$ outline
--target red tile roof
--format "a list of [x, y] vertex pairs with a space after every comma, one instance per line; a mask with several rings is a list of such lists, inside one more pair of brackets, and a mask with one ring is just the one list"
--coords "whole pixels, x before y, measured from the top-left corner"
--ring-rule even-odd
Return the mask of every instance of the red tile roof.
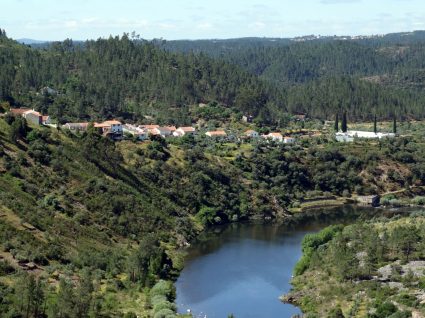
[[142, 128], [145, 128], [151, 130], [157, 128], [159, 128], [159, 125], [141, 125]]
[[219, 131], [211, 131], [206, 134], [209, 134], [211, 136], [227, 136], [226, 132], [222, 130], [217, 130]]
[[184, 132], [194, 132], [195, 130], [195, 128], [191, 127], [179, 127], [178, 130], [180, 130]]
[[32, 109], [24, 108], [11, 108], [10, 111], [13, 115], [21, 115], [26, 112], [31, 110]]
[[96, 128], [107, 128], [112, 126], [113, 125], [121, 125], [121, 122], [120, 122], [116, 120], [108, 120], [110, 121], [105, 121], [101, 123], [95, 123], [94, 126]]
[[109, 121], [104, 121], [103, 124], [112, 125], [121, 125], [121, 122], [116, 120], [107, 120]]

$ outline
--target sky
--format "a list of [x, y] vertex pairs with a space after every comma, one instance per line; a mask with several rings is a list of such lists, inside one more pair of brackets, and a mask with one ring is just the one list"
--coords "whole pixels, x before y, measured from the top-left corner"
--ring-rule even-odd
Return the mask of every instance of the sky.
[[313, 34], [318, 35], [366, 35], [425, 30], [425, 0], [419, 0], [148, 0], [0, 0], [0, 28], [5, 29], [10, 38], [29, 38], [41, 40], [62, 40], [68, 38], [76, 40], [95, 39], [134, 31], [144, 39], [163, 38], [168, 40], [183, 39], [198, 39], [250, 37], [293, 37]]

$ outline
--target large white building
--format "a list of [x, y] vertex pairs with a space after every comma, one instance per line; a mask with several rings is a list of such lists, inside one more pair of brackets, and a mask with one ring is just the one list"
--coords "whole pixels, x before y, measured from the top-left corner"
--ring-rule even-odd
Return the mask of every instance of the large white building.
[[394, 138], [396, 134], [392, 133], [385, 133], [377, 132], [379, 133], [364, 131], [348, 131], [346, 132], [340, 132], [336, 133], [336, 140], [342, 142], [353, 142], [355, 138], [370, 139]]

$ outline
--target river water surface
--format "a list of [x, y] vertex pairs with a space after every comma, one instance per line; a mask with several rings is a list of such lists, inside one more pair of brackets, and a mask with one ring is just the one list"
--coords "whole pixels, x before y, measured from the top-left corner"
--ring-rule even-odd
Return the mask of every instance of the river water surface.
[[321, 220], [307, 221], [305, 225], [288, 227], [284, 225], [262, 224], [233, 224], [219, 228], [204, 234], [189, 248], [184, 269], [176, 283], [177, 295], [176, 303], [179, 313], [185, 313], [190, 309], [194, 317], [225, 318], [231, 313], [237, 318], [287, 318], [300, 313], [299, 309], [291, 305], [281, 303], [278, 298], [290, 289], [290, 282], [294, 266], [301, 256], [301, 243], [304, 236], [308, 233], [316, 232], [330, 224], [342, 223], [350, 223], [354, 215], [376, 213], [376, 210], [345, 207], [330, 215], [339, 215], [344, 217], [339, 219], [325, 217]]

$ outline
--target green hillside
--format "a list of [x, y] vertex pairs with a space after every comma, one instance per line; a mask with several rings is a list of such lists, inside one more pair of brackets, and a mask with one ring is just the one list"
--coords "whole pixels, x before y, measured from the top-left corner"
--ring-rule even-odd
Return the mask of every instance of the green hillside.
[[7, 101], [13, 105], [31, 106], [54, 117], [61, 123], [72, 120], [117, 117], [140, 120], [149, 115], [169, 123], [182, 124], [190, 123], [191, 118], [186, 115], [188, 106], [203, 103], [216, 102], [238, 111], [244, 111], [238, 100], [245, 97], [247, 91], [258, 93], [253, 101], [258, 108], [256, 112], [266, 107], [266, 103], [272, 103], [284, 110], [284, 100], [281, 91], [233, 65], [201, 55], [170, 53], [163, 50], [149, 42], [130, 39], [127, 34], [118, 37], [76, 44], [70, 40], [54, 43], [43, 49], [33, 49], [10, 40], [3, 31], [0, 40], [0, 85], [0, 100]]
[[[210, 141], [203, 136], [171, 140], [154, 139], [144, 143], [136, 143], [131, 140], [114, 143], [92, 131], [78, 135], [55, 129], [28, 127], [23, 119], [6, 116], [0, 122], [0, 309], [7, 317], [22, 314], [28, 309], [33, 317], [42, 311], [55, 318], [59, 308], [70, 317], [79, 317], [77, 311], [98, 316], [120, 316], [129, 311], [146, 316], [160, 308], [154, 306], [159, 302], [172, 311], [173, 293], [162, 280], [153, 292], [148, 290], [161, 279], [168, 281], [176, 277], [182, 265], [182, 248], [204, 228], [213, 225], [252, 219], [294, 218], [299, 212], [325, 197], [331, 204], [349, 202], [354, 195], [381, 193], [406, 189], [403, 199], [392, 196], [385, 199], [395, 204], [419, 204], [425, 183], [423, 150], [424, 146], [421, 136], [384, 141], [379, 147], [376, 143], [363, 142], [347, 145], [330, 142], [324, 137], [307, 139], [295, 147], [270, 143], [231, 143]], [[157, 289], [165, 290], [161, 297], [152, 298]]]
[[71, 40], [51, 43], [40, 48], [32, 48], [8, 39], [2, 30], [0, 57], [0, 100], [8, 102], [12, 105], [32, 107], [50, 115], [60, 122], [118, 117], [132, 121], [143, 121], [148, 115], [158, 122], [181, 125], [187, 125], [196, 120], [190, 110], [201, 104], [218, 104], [237, 117], [243, 114], [252, 114], [262, 123], [283, 125], [288, 114], [304, 111], [311, 117], [323, 120], [335, 118], [335, 113], [346, 110], [353, 121], [372, 119], [376, 113], [379, 119], [389, 119], [396, 115], [404, 119], [421, 119], [425, 116], [424, 73], [424, 43], [421, 36], [400, 37], [396, 36], [365, 40], [323, 40], [300, 42], [274, 39], [241, 39], [217, 41], [194, 41], [170, 42], [148, 41], [132, 38], [127, 33], [120, 37], [75, 43]]
[[391, 220], [386, 219], [378, 220], [346, 226], [336, 226], [330, 227], [317, 234], [306, 236], [303, 241], [303, 257], [296, 267], [295, 271], [297, 275], [293, 281], [294, 290], [288, 295], [284, 296], [283, 299], [300, 306], [307, 317], [366, 317], [370, 318], [399, 317], [421, 317], [425, 312], [423, 301], [425, 278], [423, 271], [425, 266], [423, 261], [425, 252], [424, 239], [424, 220], [423, 212], [418, 212], [409, 217], [396, 217]]
[[403, 117], [424, 118], [424, 80], [425, 60], [424, 31], [406, 34], [391, 34], [381, 37], [342, 40], [343, 37], [327, 37], [314, 40], [264, 39], [205, 40], [199, 41], [172, 41], [159, 44], [164, 48], [177, 52], [191, 52], [210, 55], [216, 58], [238, 66], [264, 80], [286, 89], [285, 111], [291, 112], [298, 111], [306, 112], [316, 118], [331, 118], [334, 113], [342, 109], [348, 110], [354, 120], [372, 119], [375, 112], [381, 118], [390, 118], [394, 112]]

